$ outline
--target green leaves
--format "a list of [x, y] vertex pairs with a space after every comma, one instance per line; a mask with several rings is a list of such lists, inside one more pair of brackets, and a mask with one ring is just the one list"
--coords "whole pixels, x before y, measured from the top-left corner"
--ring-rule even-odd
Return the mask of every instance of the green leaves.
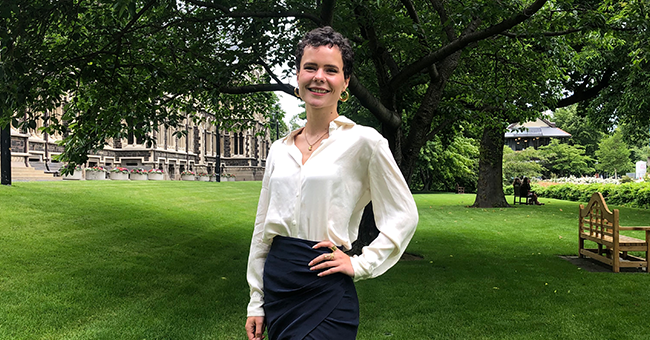
[[454, 136], [448, 143], [437, 136], [434, 140], [427, 142], [420, 152], [418, 157], [416, 174], [413, 179], [412, 188], [416, 190], [435, 190], [448, 191], [455, 190], [456, 184], [466, 187], [466, 192], [473, 192], [476, 188], [478, 164], [478, 146], [476, 141], [462, 136]]
[[545, 173], [546, 177], [567, 177], [571, 175], [580, 177], [587, 174], [591, 174], [595, 171], [590, 165], [592, 162], [591, 158], [585, 155], [584, 147], [579, 145], [572, 145], [561, 143], [555, 138], [550, 144], [539, 148], [539, 157], [542, 165], [549, 171]]
[[618, 174], [622, 175], [623, 173], [634, 170], [634, 165], [630, 159], [630, 149], [623, 140], [621, 132], [617, 129], [613, 134], [605, 138], [599, 143], [599, 147], [596, 152], [596, 156], [598, 160], [596, 167], [598, 170], [603, 171], [611, 175]]
[[571, 145], [581, 145], [585, 147], [585, 154], [590, 157], [594, 157], [599, 142], [604, 135], [605, 134], [596, 128], [589, 118], [578, 115], [577, 111], [577, 107], [575, 105], [568, 107], [555, 110], [553, 115], [553, 119], [557, 127], [571, 134], [573, 136], [567, 141]]
[[525, 177], [533, 178], [540, 177], [544, 169], [540, 162], [539, 163], [540, 157], [539, 152], [533, 148], [528, 148], [518, 152], [513, 151], [509, 146], [503, 146], [503, 182], [504, 186], [511, 184], [516, 177], [522, 178]]

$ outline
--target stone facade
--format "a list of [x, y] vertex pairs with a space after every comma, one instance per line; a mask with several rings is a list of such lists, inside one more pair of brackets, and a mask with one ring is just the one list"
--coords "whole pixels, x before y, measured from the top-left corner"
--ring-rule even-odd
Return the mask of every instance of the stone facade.
[[[232, 175], [239, 181], [262, 180], [266, 157], [271, 144], [270, 135], [260, 122], [254, 128], [238, 131], [219, 131], [212, 117], [206, 117], [205, 122], [196, 124], [190, 118], [179, 128], [161, 128], [152, 135], [157, 144], [150, 148], [134, 137], [107, 141], [104, 148], [90, 153], [86, 166], [103, 166], [109, 169], [115, 167], [155, 169], [162, 169], [165, 174], [165, 179], [178, 180], [181, 172], [187, 170], [212, 174], [218, 173]], [[34, 131], [22, 132], [11, 129], [12, 167], [32, 167], [55, 172], [63, 166], [51, 158], [62, 153], [63, 148], [55, 143], [61, 140], [61, 136], [47, 136], [38, 131], [41, 122]], [[173, 134], [178, 130], [187, 130], [187, 136], [177, 137]]]

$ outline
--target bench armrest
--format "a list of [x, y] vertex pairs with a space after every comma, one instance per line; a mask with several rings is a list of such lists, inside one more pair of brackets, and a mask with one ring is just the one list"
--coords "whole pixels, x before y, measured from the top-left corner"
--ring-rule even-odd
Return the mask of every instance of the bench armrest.
[[620, 226], [619, 229], [620, 230], [641, 230], [650, 231], [650, 226], [642, 226], [624, 227]]

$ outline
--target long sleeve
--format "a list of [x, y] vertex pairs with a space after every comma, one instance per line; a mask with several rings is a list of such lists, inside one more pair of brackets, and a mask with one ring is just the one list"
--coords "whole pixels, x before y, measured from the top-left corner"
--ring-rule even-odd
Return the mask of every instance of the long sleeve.
[[368, 170], [370, 197], [372, 202], [376, 225], [380, 232], [377, 238], [369, 245], [363, 248], [362, 255], [350, 258], [355, 272], [354, 281], [376, 277], [384, 273], [398, 261], [405, 250], [415, 231], [418, 221], [417, 208], [411, 193], [405, 180], [391, 153], [386, 140], [382, 138], [377, 144], [371, 157]]
[[262, 187], [260, 195], [249, 254], [247, 273], [247, 279], [250, 289], [250, 300], [247, 310], [247, 316], [264, 316], [263, 303], [264, 303], [263, 286], [263, 271], [266, 258], [270, 248], [270, 245], [263, 242], [264, 224], [268, 210], [270, 197], [269, 186], [269, 181], [273, 168], [272, 158], [273, 148], [271, 148], [266, 161], [266, 168], [262, 183]]

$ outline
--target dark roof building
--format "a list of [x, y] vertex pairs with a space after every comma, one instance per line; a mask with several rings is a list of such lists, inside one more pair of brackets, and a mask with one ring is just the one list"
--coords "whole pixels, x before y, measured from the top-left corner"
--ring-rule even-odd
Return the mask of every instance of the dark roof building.
[[518, 123], [511, 124], [507, 129], [505, 136], [505, 145], [509, 146], [514, 151], [518, 151], [530, 147], [537, 149], [538, 147], [550, 144], [552, 139], [568, 139], [572, 135], [561, 129], [556, 127], [554, 123], [544, 118], [539, 118], [534, 121], [528, 122], [522, 124]]

